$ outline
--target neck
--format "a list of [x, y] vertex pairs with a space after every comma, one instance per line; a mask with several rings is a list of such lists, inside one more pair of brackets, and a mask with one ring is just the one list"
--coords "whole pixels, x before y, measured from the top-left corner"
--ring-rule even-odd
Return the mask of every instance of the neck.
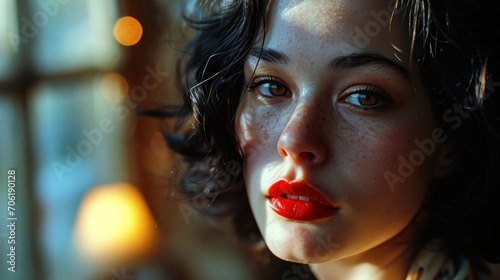
[[318, 280], [331, 279], [347, 280], [356, 279], [369, 279], [373, 280], [384, 279], [405, 279], [412, 261], [415, 253], [413, 244], [405, 238], [398, 238], [396, 237], [388, 241], [360, 254], [335, 261], [318, 264], [311, 264], [310, 267]]

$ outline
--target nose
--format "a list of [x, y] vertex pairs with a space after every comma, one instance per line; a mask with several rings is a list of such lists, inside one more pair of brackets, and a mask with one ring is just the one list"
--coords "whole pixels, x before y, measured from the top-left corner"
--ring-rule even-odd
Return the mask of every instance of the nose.
[[277, 147], [279, 155], [284, 159], [290, 160], [296, 163], [310, 165], [319, 165], [326, 160], [328, 149], [325, 140], [325, 135], [321, 128], [320, 122], [322, 118], [319, 111], [309, 106], [305, 105], [296, 108], [281, 134], [278, 140]]

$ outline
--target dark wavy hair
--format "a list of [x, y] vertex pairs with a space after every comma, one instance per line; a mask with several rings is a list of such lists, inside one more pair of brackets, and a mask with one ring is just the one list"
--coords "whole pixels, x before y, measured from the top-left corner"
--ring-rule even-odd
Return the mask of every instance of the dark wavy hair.
[[[453, 173], [435, 188], [432, 198], [427, 205], [430, 215], [419, 236], [421, 242], [426, 243], [432, 240], [441, 239], [440, 248], [482, 258], [491, 262], [500, 262], [500, 164], [500, 100], [494, 86], [493, 73], [497, 71], [496, 45], [488, 43], [493, 34], [486, 33], [488, 23], [485, 13], [488, 9], [469, 1], [427, 0], [396, 0], [396, 7], [406, 18], [412, 43], [412, 55], [421, 72], [423, 82], [435, 106], [436, 116], [442, 116], [440, 126], [446, 132], [454, 146], [456, 161]], [[180, 61], [180, 80], [182, 80], [183, 102], [181, 107], [148, 111], [142, 113], [160, 117], [177, 117], [179, 122], [176, 130], [164, 132], [165, 138], [172, 149], [181, 155], [186, 164], [181, 186], [185, 194], [192, 196], [203, 194], [210, 198], [211, 205], [202, 212], [208, 217], [229, 214], [233, 215], [238, 236], [249, 242], [257, 242], [261, 238], [250, 210], [241, 174], [242, 155], [234, 130], [235, 113], [245, 90], [246, 85], [243, 75], [243, 66], [249, 50], [264, 39], [267, 0], [242, 0], [225, 3], [199, 20], [185, 19], [197, 33], [186, 48], [187, 57]], [[444, 116], [457, 107], [461, 110], [461, 124], [457, 126], [450, 123]]]

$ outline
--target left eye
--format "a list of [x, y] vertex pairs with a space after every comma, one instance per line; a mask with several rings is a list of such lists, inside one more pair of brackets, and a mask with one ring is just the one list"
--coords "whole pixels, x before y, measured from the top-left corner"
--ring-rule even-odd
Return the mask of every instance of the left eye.
[[276, 98], [288, 95], [290, 91], [283, 82], [281, 82], [278, 78], [270, 76], [259, 77], [255, 78], [249, 86], [249, 90], [256, 92], [261, 98], [270, 99]]
[[260, 85], [260, 90], [262, 94], [270, 96], [281, 96], [285, 95], [288, 91], [288, 89], [283, 85], [277, 82], [265, 82]]
[[377, 88], [371, 87], [354, 90], [354, 91], [341, 100], [346, 103], [347, 103], [355, 109], [360, 110], [366, 111], [373, 110], [382, 110], [390, 107], [390, 105], [395, 101], [392, 97], [383, 91]]
[[354, 93], [352, 94], [351, 94], [345, 98], [345, 101], [353, 105], [363, 107], [376, 107], [380, 102], [380, 98], [374, 94], [366, 93]]

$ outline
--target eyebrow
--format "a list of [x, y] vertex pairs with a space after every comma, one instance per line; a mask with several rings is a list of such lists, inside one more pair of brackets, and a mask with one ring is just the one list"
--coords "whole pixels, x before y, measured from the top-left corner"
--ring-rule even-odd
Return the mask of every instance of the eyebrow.
[[[351, 69], [371, 64], [374, 64], [384, 66], [408, 79], [410, 78], [409, 71], [403, 66], [382, 55], [368, 52], [362, 52], [360, 53], [354, 53], [347, 55], [337, 57], [329, 61], [328, 69], [333, 70]], [[290, 63], [290, 59], [286, 54], [281, 51], [269, 48], [264, 48], [256, 47], [249, 50], [249, 55], [262, 60], [272, 63], [285, 65]]]

